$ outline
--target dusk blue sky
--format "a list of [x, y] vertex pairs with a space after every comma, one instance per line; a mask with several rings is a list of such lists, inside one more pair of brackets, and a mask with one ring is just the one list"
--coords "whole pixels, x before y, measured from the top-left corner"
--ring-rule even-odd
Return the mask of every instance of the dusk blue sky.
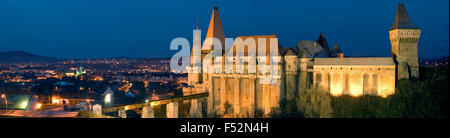
[[278, 35], [280, 43], [283, 47], [295, 47], [300, 40], [316, 40], [321, 32], [325, 33], [326, 38], [331, 48], [336, 41], [342, 49], [346, 56], [390, 56], [391, 50], [388, 31], [393, 23], [398, 3], [403, 2], [413, 23], [419, 26], [422, 30], [419, 46], [419, 57], [427, 57], [448, 56], [449, 50], [449, 34], [448, 30], [449, 18], [449, 0], [390, 0], [227, 0], [162, 0], [158, 1], [150, 0], [0, 0], [0, 52], [20, 50], [39, 55], [63, 58], [94, 58], [127, 56], [128, 57], [169, 57], [174, 53], [169, 50], [170, 41], [177, 37], [186, 37], [192, 42], [192, 31], [196, 26], [197, 19], [199, 19], [204, 39], [206, 33], [213, 6], [218, 5], [226, 37], [234, 37], [242, 35]]

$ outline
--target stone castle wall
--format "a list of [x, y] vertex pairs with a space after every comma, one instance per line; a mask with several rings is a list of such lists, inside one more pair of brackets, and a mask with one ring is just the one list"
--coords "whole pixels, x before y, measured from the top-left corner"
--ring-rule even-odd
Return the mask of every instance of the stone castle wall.
[[392, 54], [395, 59], [398, 66], [397, 67], [397, 75], [398, 79], [407, 78], [407, 79], [412, 78], [418, 78], [419, 76], [418, 50], [418, 44], [419, 38], [421, 34], [421, 30], [419, 29], [397, 29], [389, 31], [392, 48]]
[[355, 96], [360, 96], [365, 94], [372, 95], [376, 95], [384, 97], [394, 93], [395, 89], [395, 66], [387, 66], [373, 65], [371, 66], [314, 66], [314, 68], [309, 70], [309, 71], [313, 72], [313, 87], [329, 92], [332, 95], [339, 96], [345, 94]]

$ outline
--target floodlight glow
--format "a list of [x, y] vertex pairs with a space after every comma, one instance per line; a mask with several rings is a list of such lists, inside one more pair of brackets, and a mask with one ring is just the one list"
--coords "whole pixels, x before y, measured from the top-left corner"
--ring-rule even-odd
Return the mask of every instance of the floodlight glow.
[[39, 103], [36, 105], [36, 109], [40, 109], [42, 105], [43, 104]]
[[24, 101], [20, 104], [20, 108], [25, 109], [27, 107], [28, 103], [28, 101]]
[[106, 94], [105, 97], [105, 102], [108, 103], [111, 101], [111, 94]]

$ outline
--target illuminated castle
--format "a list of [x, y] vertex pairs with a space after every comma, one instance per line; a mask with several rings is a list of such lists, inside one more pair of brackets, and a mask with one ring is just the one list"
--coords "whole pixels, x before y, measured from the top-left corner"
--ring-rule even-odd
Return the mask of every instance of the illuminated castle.
[[[244, 55], [236, 59], [236, 42], [229, 48], [225, 49], [225, 36], [217, 6], [213, 10], [206, 38], [216, 38], [222, 43], [223, 53], [233, 55], [230, 59], [233, 63], [233, 68], [220, 70], [220, 72], [208, 73], [203, 72], [197, 73], [189, 72], [188, 79], [190, 86], [183, 89], [185, 95], [205, 92], [210, 93], [206, 103], [208, 112], [214, 112], [224, 113], [228, 102], [231, 107], [231, 117], [252, 117], [253, 113], [258, 110], [266, 114], [270, 113], [273, 108], [279, 107], [282, 100], [291, 100], [297, 95], [298, 91], [310, 89], [323, 90], [335, 96], [344, 95], [359, 96], [367, 94], [385, 97], [395, 92], [395, 84], [397, 79], [406, 78], [418, 78], [418, 41], [421, 30], [410, 21], [403, 4], [399, 4], [394, 24], [389, 32], [392, 45], [392, 57], [346, 57], [336, 43], [330, 51], [323, 33], [316, 41], [302, 40], [294, 47], [289, 48], [278, 46], [278, 41], [270, 38], [277, 38], [276, 35], [242, 36], [236, 37], [245, 40], [249, 38], [259, 39], [268, 38], [263, 41], [256, 41], [256, 47], [244, 47]], [[271, 64], [270, 60], [276, 61], [275, 66], [280, 70], [270, 77], [266, 73], [252, 72], [236, 73], [237, 69], [236, 62], [239, 60], [244, 63], [244, 71], [249, 68], [248, 63], [252, 60], [257, 60], [259, 64]], [[197, 56], [203, 58], [214, 49], [211, 42], [205, 41], [201, 47], [200, 32], [196, 32], [194, 36], [194, 41], [191, 59]], [[277, 45], [273, 50], [266, 47], [267, 51], [277, 51], [274, 57], [271, 52], [253, 55], [258, 59], [253, 59], [248, 51], [253, 50], [259, 51], [261, 49], [259, 43], [265, 43], [266, 45], [273, 44]], [[265, 84], [259, 82], [268, 76], [277, 83]], [[201, 60], [191, 60], [191, 66], [190, 71], [194, 69], [193, 65], [201, 65]], [[221, 63], [224, 69], [225, 58], [215, 58]], [[213, 63], [201, 66], [214, 70]], [[200, 47], [202, 51], [194, 51]]]

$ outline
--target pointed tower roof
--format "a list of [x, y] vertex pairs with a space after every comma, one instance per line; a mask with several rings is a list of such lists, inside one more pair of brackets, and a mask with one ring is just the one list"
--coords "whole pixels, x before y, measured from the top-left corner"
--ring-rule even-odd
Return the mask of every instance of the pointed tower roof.
[[[225, 51], [225, 37], [223, 28], [217, 5], [213, 9], [209, 25], [207, 33], [205, 40], [207, 39], [210, 38], [216, 38], [220, 40], [222, 44], [222, 50]], [[207, 42], [205, 41], [204, 46], [203, 44], [202, 50], [205, 49], [208, 51], [209, 51], [213, 50], [212, 46], [212, 42]], [[224, 53], [223, 51], [222, 53]]]
[[317, 41], [316, 42], [320, 44], [323, 48], [327, 54], [330, 54], [329, 48], [325, 38], [324, 33], [321, 33]]
[[199, 22], [197, 19], [197, 27], [195, 31], [193, 31], [193, 37], [194, 35], [193, 42], [193, 46], [191, 52], [191, 65], [196, 64], [201, 61], [195, 61], [193, 60], [197, 58], [193, 58], [197, 56], [201, 57], [201, 30], [199, 28]]
[[199, 30], [199, 19], [197, 19], [197, 23], [196, 30]]
[[395, 20], [393, 25], [392, 26], [391, 30], [398, 29], [419, 29], [419, 27], [418, 27], [410, 21], [410, 17], [409, 19], [405, 6], [404, 8], [404, 4], [399, 4], [398, 7]]
[[330, 57], [336, 57], [343, 58], [343, 53], [339, 47], [337, 43], [335, 43], [335, 44], [330, 55], [332, 56]]
[[342, 52], [337, 43], [336, 42], [332, 50], [332, 53], [342, 53]]

